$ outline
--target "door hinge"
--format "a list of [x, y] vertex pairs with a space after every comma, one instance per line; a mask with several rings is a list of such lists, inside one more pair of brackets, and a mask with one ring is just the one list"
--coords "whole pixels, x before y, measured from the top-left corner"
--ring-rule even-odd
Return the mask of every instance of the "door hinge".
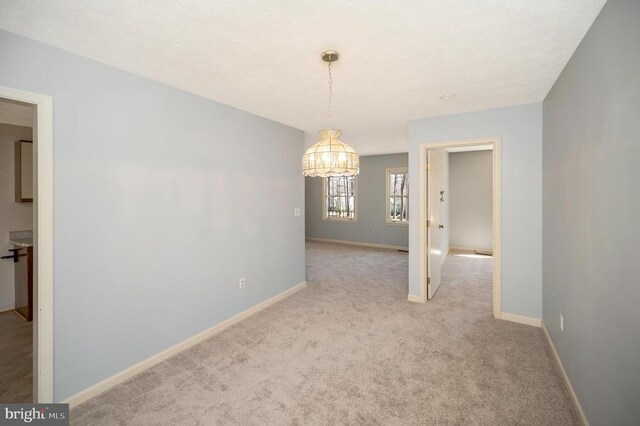
[[431, 163], [427, 163], [427, 170], [431, 170]]
[[430, 277], [427, 277], [427, 285], [430, 285], [431, 281]]
[[427, 228], [430, 228], [431, 226], [431, 220], [427, 220], [426, 224]]

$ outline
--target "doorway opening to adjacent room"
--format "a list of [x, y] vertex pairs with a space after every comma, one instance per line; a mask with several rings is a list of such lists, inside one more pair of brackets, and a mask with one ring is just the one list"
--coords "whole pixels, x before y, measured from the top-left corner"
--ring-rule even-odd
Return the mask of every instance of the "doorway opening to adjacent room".
[[[433, 298], [441, 283], [440, 263], [449, 250], [449, 235], [441, 216], [448, 216], [448, 204], [444, 204], [448, 196], [443, 190], [441, 182], [445, 175], [448, 182], [448, 153], [456, 152], [488, 150], [492, 151], [492, 246], [490, 250], [493, 255], [492, 293], [493, 315], [496, 319], [501, 317], [501, 266], [500, 187], [500, 138], [496, 137], [426, 143], [420, 146], [420, 173], [418, 177], [419, 195], [419, 218], [420, 302], [424, 303]], [[479, 256], [484, 254], [488, 247], [477, 247]]]
[[[8, 244], [9, 251], [3, 253], [4, 261], [12, 268], [6, 268], [12, 278], [25, 276], [23, 281], [3, 279], [2, 285], [16, 285], [9, 294], [14, 296], [13, 306], [7, 304], [9, 310], [14, 310], [18, 313], [7, 312], [2, 315], [11, 315], [10, 319], [22, 317], [23, 321], [31, 323], [28, 337], [24, 336], [28, 344], [11, 358], [17, 362], [32, 358], [31, 371], [28, 364], [23, 367], [27, 370], [27, 381], [21, 380], [17, 385], [20, 389], [10, 387], [15, 373], [3, 378], [3, 395], [7, 400], [1, 399], [0, 403], [53, 403], [53, 178], [52, 173], [53, 159], [52, 154], [53, 128], [52, 99], [48, 96], [0, 86], [0, 101], [5, 107], [2, 116], [7, 128], [22, 128], [10, 123], [23, 116], [25, 124], [31, 114], [29, 138], [21, 136], [11, 144], [16, 156], [11, 156], [12, 185], [11, 192], [16, 195], [10, 199], [15, 203], [33, 203], [29, 210], [31, 218], [22, 218], [31, 224], [31, 229], [9, 229], [2, 237]], [[8, 339], [12, 336], [10, 330], [1, 337]], [[9, 322], [2, 322], [3, 326], [12, 327]], [[7, 350], [8, 346], [3, 341], [2, 350]], [[29, 129], [23, 123], [22, 130]]]

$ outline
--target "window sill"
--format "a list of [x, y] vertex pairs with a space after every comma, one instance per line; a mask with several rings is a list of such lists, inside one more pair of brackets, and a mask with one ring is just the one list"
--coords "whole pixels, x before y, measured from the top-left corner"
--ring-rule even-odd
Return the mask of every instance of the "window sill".
[[409, 222], [396, 222], [387, 220], [386, 224], [388, 225], [401, 226], [408, 226], [409, 224]]
[[323, 221], [331, 222], [348, 223], [357, 223], [357, 218], [355, 219], [349, 219], [337, 218], [333, 218], [323, 217]]

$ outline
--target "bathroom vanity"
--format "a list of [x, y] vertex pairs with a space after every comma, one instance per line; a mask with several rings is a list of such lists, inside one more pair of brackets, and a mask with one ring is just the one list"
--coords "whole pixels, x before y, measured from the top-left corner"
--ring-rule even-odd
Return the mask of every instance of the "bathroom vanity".
[[34, 261], [33, 250], [33, 240], [31, 231], [19, 231], [10, 233], [10, 242], [14, 247], [9, 250], [11, 254], [1, 257], [6, 261], [14, 261], [15, 306], [15, 311], [27, 321], [33, 321], [33, 295], [34, 291], [33, 280]]

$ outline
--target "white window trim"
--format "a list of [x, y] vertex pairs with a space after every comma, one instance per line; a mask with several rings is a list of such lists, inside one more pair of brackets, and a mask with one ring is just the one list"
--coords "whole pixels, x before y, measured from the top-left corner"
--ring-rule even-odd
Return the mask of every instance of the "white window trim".
[[[385, 212], [386, 222], [388, 225], [405, 226], [409, 226], [409, 219], [403, 222], [395, 221], [391, 221], [390, 208], [390, 174], [397, 174], [401, 173], [408, 174], [408, 167], [397, 167], [393, 168], [386, 168], [386, 210]], [[408, 202], [408, 196], [407, 199]]]
[[328, 182], [328, 178], [322, 178], [323, 182], [322, 201], [322, 219], [328, 221], [334, 222], [353, 223], [357, 223], [358, 219], [358, 210], [359, 212], [358, 203], [358, 177], [356, 176], [354, 177], [355, 183], [354, 200], [354, 204], [355, 210], [353, 219], [345, 218], [340, 218], [328, 217], [327, 214]]

